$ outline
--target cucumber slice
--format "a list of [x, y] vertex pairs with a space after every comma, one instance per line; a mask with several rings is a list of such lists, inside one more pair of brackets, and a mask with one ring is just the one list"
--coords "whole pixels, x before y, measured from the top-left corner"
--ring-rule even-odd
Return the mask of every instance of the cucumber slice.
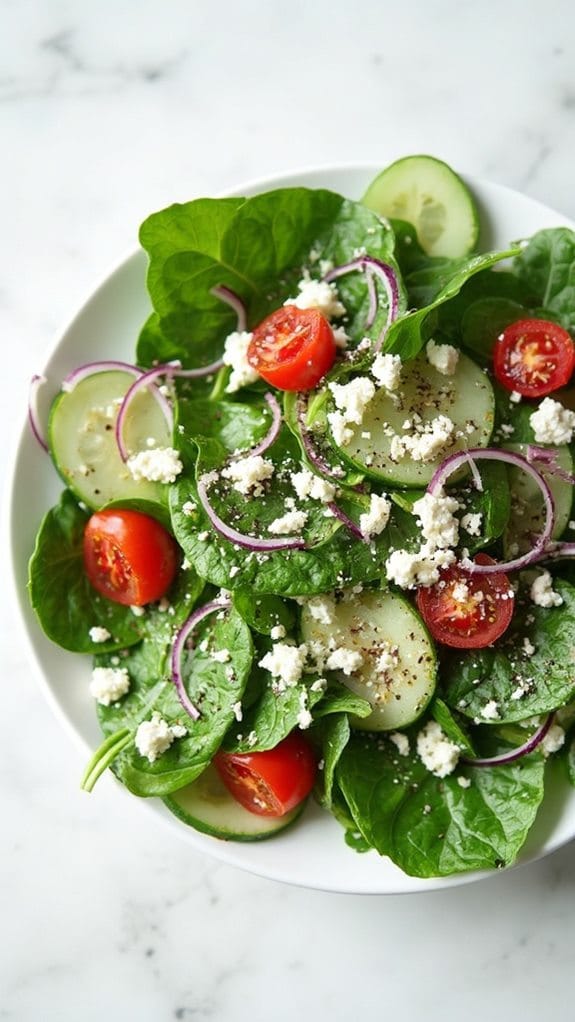
[[[426, 487], [435, 470], [448, 454], [469, 448], [488, 446], [494, 423], [495, 398], [491, 384], [486, 374], [467, 356], [460, 354], [456, 370], [452, 376], [441, 375], [423, 355], [403, 364], [401, 390], [391, 394], [383, 388], [379, 389], [366, 408], [361, 426], [349, 425], [353, 433], [349, 443], [338, 449], [338, 454], [348, 460], [360, 471], [373, 478], [398, 487]], [[443, 414], [452, 421], [454, 428], [449, 444], [442, 448], [435, 459], [428, 461], [414, 461], [409, 453], [396, 460], [391, 459], [392, 436], [404, 434], [403, 425], [407, 419], [413, 420], [416, 414], [421, 418], [421, 427]]]
[[[139, 499], [163, 504], [165, 487], [161, 484], [134, 480], [120, 457], [115, 438], [115, 422], [122, 399], [134, 380], [134, 376], [126, 372], [114, 370], [95, 373], [78, 383], [73, 390], [61, 392], [52, 404], [48, 428], [48, 440], [50, 452], [57, 469], [67, 485], [81, 501], [91, 508], [97, 509], [114, 500]], [[126, 420], [125, 436], [128, 449], [135, 452], [146, 448], [150, 438], [158, 448], [170, 446], [171, 438], [165, 418], [156, 400], [147, 390], [135, 395]]]
[[248, 841], [262, 840], [274, 836], [294, 822], [303, 810], [304, 802], [281, 818], [260, 816], [248, 811], [233, 798], [221, 780], [215, 768], [210, 765], [194, 782], [164, 798], [164, 803], [171, 812], [186, 824], [203, 833], [225, 840]]
[[[508, 525], [503, 537], [504, 551], [506, 560], [532, 549], [534, 537], [541, 533], [545, 519], [545, 510], [541, 491], [532, 478], [517, 468], [508, 465], [509, 482], [511, 493], [511, 511]], [[571, 518], [573, 495], [573, 486], [559, 477], [545, 472], [542, 468], [541, 472], [550, 488], [554, 503], [555, 519], [551, 539], [558, 539], [565, 530]], [[568, 446], [549, 447], [556, 454], [557, 466], [573, 475], [574, 467], [573, 457]], [[506, 449], [525, 456], [528, 445], [507, 443], [503, 445]]]
[[398, 160], [381, 172], [369, 186], [362, 200], [364, 204], [382, 216], [407, 221], [414, 226], [420, 244], [428, 255], [455, 258], [464, 257], [476, 247], [479, 233], [479, 219], [475, 202], [468, 188], [457, 174], [444, 162], [427, 155], [416, 155]]
[[[366, 591], [357, 598], [343, 600], [336, 604], [333, 621], [329, 624], [317, 621], [305, 604], [302, 610], [301, 627], [304, 641], [311, 643], [315, 641], [329, 647], [330, 638], [337, 645], [362, 654], [362, 666], [351, 675], [338, 674], [338, 680], [373, 706], [372, 714], [362, 719], [354, 718], [349, 722], [357, 729], [376, 731], [392, 730], [407, 726], [423, 713], [434, 693], [437, 667], [435, 650], [426, 628], [414, 608], [402, 595], [388, 591]], [[394, 662], [383, 674], [380, 668], [380, 659], [386, 653], [390, 654]]]

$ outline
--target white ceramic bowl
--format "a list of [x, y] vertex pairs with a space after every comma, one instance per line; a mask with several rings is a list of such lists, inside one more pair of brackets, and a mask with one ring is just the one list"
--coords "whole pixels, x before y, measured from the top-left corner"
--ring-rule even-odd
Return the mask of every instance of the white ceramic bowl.
[[[462, 884], [489, 874], [466, 874], [447, 879], [420, 880], [409, 877], [375, 852], [359, 855], [344, 844], [343, 831], [331, 816], [310, 804], [300, 824], [270, 841], [238, 845], [204, 836], [176, 820], [158, 800], [141, 800], [141, 805], [179, 836], [206, 854], [262, 876], [311, 888], [350, 893], [406, 893]], [[30, 654], [36, 664], [44, 693], [60, 720], [88, 754], [102, 740], [92, 699], [88, 693], [90, 658], [65, 652], [44, 637], [28, 604], [26, 589], [27, 565], [41, 517], [57, 499], [63, 487], [50, 462], [32, 436], [26, 421], [14, 456], [12, 477], [8, 484], [9, 522], [14, 586]], [[90, 296], [62, 336], [57, 338], [46, 366], [37, 368], [51, 381], [42, 394], [45, 413], [65, 374], [81, 363], [99, 358], [133, 359], [136, 337], [151, 308], [145, 286], [146, 256], [139, 250], [118, 266]], [[470, 183], [481, 212], [481, 248], [504, 247], [512, 240], [528, 236], [540, 228], [570, 224], [557, 213], [527, 197], [500, 186], [471, 179]], [[561, 846], [575, 835], [575, 792], [558, 779], [548, 792], [538, 820], [519, 862], [532, 861]], [[359, 198], [380, 166], [346, 166], [300, 171], [246, 185], [234, 194], [254, 194], [272, 187], [301, 185], [330, 188], [352, 198]]]

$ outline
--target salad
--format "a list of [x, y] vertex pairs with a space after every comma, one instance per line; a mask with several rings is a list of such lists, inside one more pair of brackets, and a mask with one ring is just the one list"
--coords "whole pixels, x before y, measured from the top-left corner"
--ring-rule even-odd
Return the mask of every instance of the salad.
[[136, 796], [161, 798], [183, 824], [228, 841], [263, 839], [292, 826], [311, 797], [342, 824], [345, 841], [359, 852], [374, 848], [411, 876], [430, 877], [505, 866], [514, 862], [537, 816], [549, 771], [562, 770], [575, 784], [575, 760], [570, 732], [575, 713], [575, 607], [573, 491], [574, 395], [569, 388], [575, 364], [574, 233], [566, 228], [547, 229], [500, 252], [477, 253], [479, 219], [472, 194], [451, 168], [431, 157], [408, 157], [381, 171], [359, 203], [325, 189], [284, 188], [247, 198], [200, 199], [155, 213], [141, 225], [152, 310], [137, 339], [134, 360], [82, 364], [64, 379], [44, 427], [36, 408], [43, 377], [33, 380], [29, 420], [67, 487], [40, 527], [28, 574], [31, 603], [47, 636], [66, 650], [94, 657], [90, 692], [104, 737], [81, 781], [89, 792], [107, 768]]

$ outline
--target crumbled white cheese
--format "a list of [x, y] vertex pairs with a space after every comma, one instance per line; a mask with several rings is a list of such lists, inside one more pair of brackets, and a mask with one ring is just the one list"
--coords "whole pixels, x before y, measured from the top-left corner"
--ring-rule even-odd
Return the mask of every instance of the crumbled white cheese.
[[135, 738], [135, 743], [139, 753], [153, 763], [171, 746], [174, 740], [187, 735], [187, 729], [180, 724], [170, 725], [155, 711], [150, 720], [144, 721], [138, 727]]
[[438, 777], [442, 778], [452, 773], [457, 765], [460, 755], [460, 748], [449, 740], [436, 721], [429, 721], [417, 736], [417, 752], [426, 769]]
[[274, 644], [271, 650], [259, 661], [259, 665], [280, 681], [280, 688], [295, 686], [299, 681], [303, 672], [308, 650], [305, 644], [298, 646], [279, 642]]
[[243, 331], [231, 333], [226, 339], [224, 345], [223, 360], [224, 364], [230, 366], [232, 370], [226, 389], [227, 393], [233, 393], [243, 387], [255, 382], [259, 379], [259, 374], [249, 363], [247, 357], [248, 348], [252, 338], [252, 333]]
[[103, 643], [111, 639], [111, 633], [104, 627], [98, 626], [94, 626], [89, 629], [89, 636], [92, 642], [97, 643]]
[[540, 748], [544, 756], [548, 756], [558, 751], [563, 745], [565, 741], [565, 731], [559, 724], [552, 724], [547, 733], [542, 740]]
[[95, 667], [92, 672], [92, 678], [89, 688], [90, 693], [101, 705], [109, 706], [116, 702], [129, 691], [130, 683], [130, 678], [127, 668]]
[[498, 702], [492, 699], [487, 702], [480, 711], [481, 718], [488, 720], [494, 720], [499, 718], [499, 707]]
[[559, 606], [563, 603], [563, 599], [560, 594], [554, 591], [552, 577], [548, 571], [543, 571], [534, 581], [530, 588], [530, 595], [533, 602], [537, 605], [543, 608], [549, 608]]
[[454, 347], [448, 344], [438, 344], [431, 339], [427, 343], [426, 348], [427, 360], [441, 375], [450, 376], [455, 373], [459, 359], [459, 351]]
[[341, 326], [332, 327], [333, 336], [337, 348], [344, 350], [347, 348], [349, 337], [344, 327], [340, 325]]
[[329, 388], [333, 396], [336, 407], [342, 414], [346, 423], [354, 423], [360, 426], [367, 406], [375, 394], [375, 387], [372, 381], [366, 376], [358, 376], [346, 384], [329, 383]]
[[470, 592], [468, 584], [462, 581], [456, 582], [451, 591], [451, 596], [456, 603], [465, 603], [469, 598]]
[[327, 418], [331, 431], [334, 440], [337, 445], [342, 447], [347, 445], [353, 436], [353, 430], [347, 426], [347, 421], [342, 412], [336, 411], [327, 413]]
[[536, 443], [546, 443], [556, 445], [567, 444], [571, 442], [575, 428], [575, 412], [565, 408], [556, 400], [546, 396], [535, 412], [530, 415], [529, 420], [535, 434]]
[[393, 435], [390, 446], [390, 457], [396, 461], [408, 454], [415, 461], [427, 462], [435, 459], [452, 441], [455, 428], [454, 424], [450, 418], [444, 415], [440, 415], [425, 423], [416, 423], [414, 426], [410, 419], [405, 424], [412, 432]]
[[376, 672], [383, 675], [387, 674], [398, 666], [399, 662], [399, 654], [398, 647], [391, 645], [389, 642], [385, 641], [380, 644], [378, 656], [375, 665]]
[[298, 308], [303, 309], [317, 308], [327, 319], [344, 316], [346, 311], [345, 307], [339, 299], [336, 284], [304, 277], [298, 284], [298, 295], [294, 298], [288, 298], [283, 305], [294, 305]]
[[479, 536], [481, 533], [482, 520], [483, 516], [481, 512], [475, 513], [468, 513], [461, 518], [461, 527], [471, 536]]
[[523, 650], [527, 657], [532, 656], [535, 652], [535, 647], [527, 636], [523, 638]]
[[144, 450], [128, 457], [127, 468], [135, 481], [145, 480], [164, 483], [173, 483], [178, 475], [182, 472], [183, 466], [178, 453], [175, 449], [167, 447]]
[[233, 704], [232, 708], [236, 721], [241, 722], [243, 718], [243, 714], [241, 701], [237, 701], [237, 702]]
[[401, 357], [398, 355], [378, 353], [373, 361], [370, 371], [380, 386], [389, 391], [394, 391], [398, 388], [401, 379], [402, 363]]
[[274, 472], [274, 464], [260, 455], [252, 455], [232, 462], [220, 471], [223, 477], [232, 481], [234, 489], [246, 496], [253, 490], [253, 497], [259, 497], [263, 492], [262, 482], [271, 478]]
[[137, 605], [131, 605], [130, 608], [131, 611], [135, 617], [142, 617], [145, 613], [145, 607]]
[[389, 740], [395, 745], [398, 751], [401, 756], [408, 756], [410, 749], [409, 739], [408, 736], [400, 732], [393, 732], [388, 735]]
[[330, 625], [334, 623], [335, 615], [335, 602], [333, 598], [327, 595], [318, 595], [306, 601], [307, 608], [313, 619], [322, 624]]
[[400, 588], [409, 589], [419, 586], [429, 587], [439, 581], [439, 573], [441, 569], [448, 567], [456, 561], [455, 553], [448, 549], [437, 549], [430, 544], [425, 543], [415, 554], [401, 548], [392, 552], [385, 565], [388, 579], [396, 583]]
[[522, 399], [522, 395], [518, 392], [514, 391], [512, 391], [509, 396], [509, 400], [513, 403], [520, 403]]
[[437, 495], [427, 492], [413, 504], [413, 512], [417, 518], [423, 534], [424, 539], [435, 547], [444, 549], [450, 547], [456, 546], [459, 536], [459, 523], [453, 513], [459, 509], [459, 501], [453, 497], [445, 496], [441, 493]]
[[291, 482], [297, 494], [300, 499], [310, 498], [324, 503], [328, 503], [334, 499], [336, 490], [335, 485], [328, 481], [306, 469], [296, 473], [292, 473], [290, 477]]
[[276, 641], [285, 637], [286, 633], [286, 629], [281, 623], [271, 628], [270, 636], [273, 641]]
[[360, 529], [365, 538], [369, 540], [372, 536], [379, 535], [386, 527], [389, 520], [391, 509], [391, 504], [385, 495], [381, 496], [372, 492], [370, 495], [370, 506], [368, 511], [360, 515]]
[[457, 782], [460, 787], [464, 789], [468, 789], [471, 785], [471, 780], [463, 775], [457, 777]]
[[300, 729], [305, 730], [312, 724], [313, 718], [308, 706], [308, 694], [305, 689], [300, 692], [299, 704], [300, 706], [297, 718], [297, 724]]
[[231, 655], [228, 649], [225, 648], [220, 650], [213, 650], [210, 654], [210, 659], [216, 662], [221, 663], [226, 663], [230, 661]]
[[286, 514], [273, 520], [268, 527], [269, 532], [279, 535], [288, 535], [299, 532], [303, 529], [307, 521], [308, 516], [306, 512], [302, 511], [288, 511]]
[[181, 509], [183, 514], [188, 517], [193, 515], [196, 510], [197, 510], [197, 506], [195, 502], [189, 500], [184, 502]]
[[336, 648], [330, 652], [325, 664], [325, 668], [329, 670], [340, 670], [347, 676], [351, 675], [361, 667], [363, 660], [362, 654], [358, 651], [355, 651], [342, 646]]

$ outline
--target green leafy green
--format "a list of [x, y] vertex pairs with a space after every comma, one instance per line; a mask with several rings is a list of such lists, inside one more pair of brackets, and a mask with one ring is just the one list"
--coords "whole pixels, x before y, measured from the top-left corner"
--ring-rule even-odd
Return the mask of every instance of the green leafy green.
[[[64, 491], [59, 503], [47, 513], [39, 529], [34, 552], [30, 561], [28, 582], [31, 604], [46, 635], [65, 649], [76, 652], [87, 653], [121, 648], [139, 642], [142, 632], [142, 623], [129, 608], [106, 599], [97, 593], [88, 580], [83, 563], [83, 536], [89, 513], [81, 509], [70, 491]], [[95, 626], [105, 628], [111, 636], [107, 642], [97, 643], [90, 638], [90, 629]]]
[[[429, 772], [414, 752], [401, 757], [390, 740], [368, 736], [353, 736], [342, 752], [336, 771], [336, 778], [359, 831], [367, 843], [385, 855], [409, 875], [421, 877], [446, 876], [470, 870], [503, 867], [514, 861], [534, 820], [543, 796], [544, 763], [541, 757], [534, 755], [513, 764], [488, 768], [467, 768], [441, 779]], [[459, 783], [460, 777], [470, 784], [467, 788]], [[494, 747], [485, 743], [484, 752]]]
[[567, 330], [575, 333], [575, 232], [567, 227], [546, 229], [537, 232], [520, 252], [514, 262], [513, 270], [528, 296], [528, 302], [532, 307], [537, 306], [547, 311]]

